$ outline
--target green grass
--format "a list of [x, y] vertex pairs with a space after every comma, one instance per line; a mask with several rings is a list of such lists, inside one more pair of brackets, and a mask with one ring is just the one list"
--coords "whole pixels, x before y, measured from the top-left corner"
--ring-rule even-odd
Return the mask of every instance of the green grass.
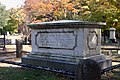
[[120, 68], [116, 69], [115, 69], [110, 72], [103, 75], [102, 76], [102, 80], [120, 80]]
[[[47, 71], [39, 70], [31, 69], [23, 68], [19, 68], [7, 67], [9, 68], [5, 67], [0, 67], [0, 80], [73, 80], [67, 77], [65, 77], [65, 76], [60, 74]], [[120, 68], [116, 69], [111, 72], [104, 75], [102, 75], [102, 80], [120, 80]]]
[[23, 68], [16, 68], [11, 67], [7, 68], [0, 68], [0, 80], [71, 80], [62, 75], [51, 72], [40, 70], [29, 69]]

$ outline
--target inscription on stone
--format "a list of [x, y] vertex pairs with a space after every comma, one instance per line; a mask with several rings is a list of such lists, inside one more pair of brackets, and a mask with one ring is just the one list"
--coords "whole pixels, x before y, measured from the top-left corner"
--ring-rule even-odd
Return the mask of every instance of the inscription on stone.
[[36, 36], [36, 41], [37, 39], [36, 43], [39, 48], [50, 48], [53, 49], [51, 48], [56, 49], [74, 49], [76, 45], [76, 35], [75, 37], [74, 32], [48, 32], [50, 33], [46, 32], [38, 32], [38, 34]]

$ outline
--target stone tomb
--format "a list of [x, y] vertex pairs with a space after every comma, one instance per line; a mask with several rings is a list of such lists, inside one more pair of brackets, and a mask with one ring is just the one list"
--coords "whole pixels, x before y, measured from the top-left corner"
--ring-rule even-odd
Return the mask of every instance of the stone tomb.
[[31, 38], [32, 42], [32, 49], [31, 53], [26, 56], [28, 57], [23, 57], [22, 60], [23, 63], [35, 65], [46, 67], [49, 67], [57, 69], [63, 69], [67, 71], [71, 71], [75, 72], [76, 68], [76, 65], [82, 60], [87, 59], [91, 59], [97, 62], [99, 62], [98, 63], [102, 69], [108, 67], [109, 67], [113, 64], [112, 63], [111, 59], [106, 58], [101, 52], [101, 31], [100, 27], [105, 25], [105, 23], [97, 23], [84, 21], [68, 20], [60, 20], [62, 21], [44, 22], [27, 25], [32, 29], [32, 34]]

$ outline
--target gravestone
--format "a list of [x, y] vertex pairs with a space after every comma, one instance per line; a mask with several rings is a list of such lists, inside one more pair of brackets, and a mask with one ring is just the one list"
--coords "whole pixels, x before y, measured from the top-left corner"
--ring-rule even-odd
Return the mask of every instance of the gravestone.
[[32, 33], [31, 37], [32, 43], [32, 49], [31, 53], [26, 56], [28, 57], [23, 57], [22, 60], [23, 63], [46, 67], [48, 67], [58, 69], [62, 69], [66, 71], [68, 71], [75, 72], [78, 64], [79, 63], [83, 60], [90, 59], [94, 60], [95, 61], [99, 64], [101, 69], [108, 67], [110, 67], [112, 63], [111, 59], [106, 58], [101, 52], [101, 26], [105, 25], [105, 23], [97, 23], [84, 21], [68, 20], [59, 20], [61, 21], [46, 22], [31, 24], [27, 25], [32, 29], [31, 33]]
[[5, 33], [3, 38], [0, 38], [0, 48], [2, 48], [4, 50], [6, 50], [5, 42], [6, 44], [5, 37]]
[[22, 44], [22, 40], [18, 39], [16, 39], [16, 56], [17, 58], [21, 58], [22, 56], [22, 52], [23, 48]]
[[109, 40], [114, 43], [115, 41], [116, 43], [116, 38], [115, 33], [116, 29], [114, 28], [110, 28], [110, 35]]

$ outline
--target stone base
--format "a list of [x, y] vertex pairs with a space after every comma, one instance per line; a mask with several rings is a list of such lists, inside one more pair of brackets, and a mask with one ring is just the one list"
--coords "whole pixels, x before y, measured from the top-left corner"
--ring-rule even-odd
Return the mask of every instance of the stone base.
[[105, 69], [105, 68], [113, 66], [112, 65], [112, 59], [110, 58], [105, 58], [107, 59], [99, 60], [96, 62], [100, 65], [101, 69]]
[[[71, 62], [73, 61], [59, 60], [58, 59], [56, 60], [57, 59], [44, 58], [29, 56], [27, 57], [23, 57], [22, 59], [22, 63], [29, 64], [37, 66], [48, 67], [52, 68], [57, 69], [68, 71], [75, 72], [77, 68], [78, 63], [80, 63], [82, 60], [87, 59], [91, 59], [89, 58], [87, 58], [79, 59], [79, 62], [75, 62], [76, 61]], [[100, 64], [101, 69], [103, 69], [111, 66], [112, 64], [112, 60], [107, 58], [107, 59], [104, 58], [99, 60], [95, 60], [95, 59], [101, 58], [100, 57], [99, 55], [98, 58], [92, 57], [90, 58], [93, 58], [93, 61], [94, 59], [97, 63], [98, 61], [99, 66]]]
[[77, 63], [82, 59], [93, 59], [95, 61], [106, 59], [107, 58], [103, 55], [105, 54], [96, 55], [88, 57], [78, 56], [73, 56], [59, 55], [47, 54], [43, 54], [45, 55], [38, 53], [40, 54], [32, 53], [34, 54], [30, 53], [32, 54], [27, 55], [27, 57], [38, 58], [42, 59], [55, 60], [60, 60], [70, 62], [76, 62], [74, 63], [78, 62]]
[[110, 39], [108, 40], [112, 43], [117, 43], [116, 39]]
[[27, 57], [23, 57], [22, 59], [22, 63], [33, 65], [38, 66], [46, 67], [53, 68], [58, 70], [62, 70], [74, 72], [77, 71], [74, 69], [77, 69], [77, 63], [69, 62], [67, 62], [59, 60], [60, 61], [56, 60], [58, 61], [54, 60], [44, 59], [37, 58]]

